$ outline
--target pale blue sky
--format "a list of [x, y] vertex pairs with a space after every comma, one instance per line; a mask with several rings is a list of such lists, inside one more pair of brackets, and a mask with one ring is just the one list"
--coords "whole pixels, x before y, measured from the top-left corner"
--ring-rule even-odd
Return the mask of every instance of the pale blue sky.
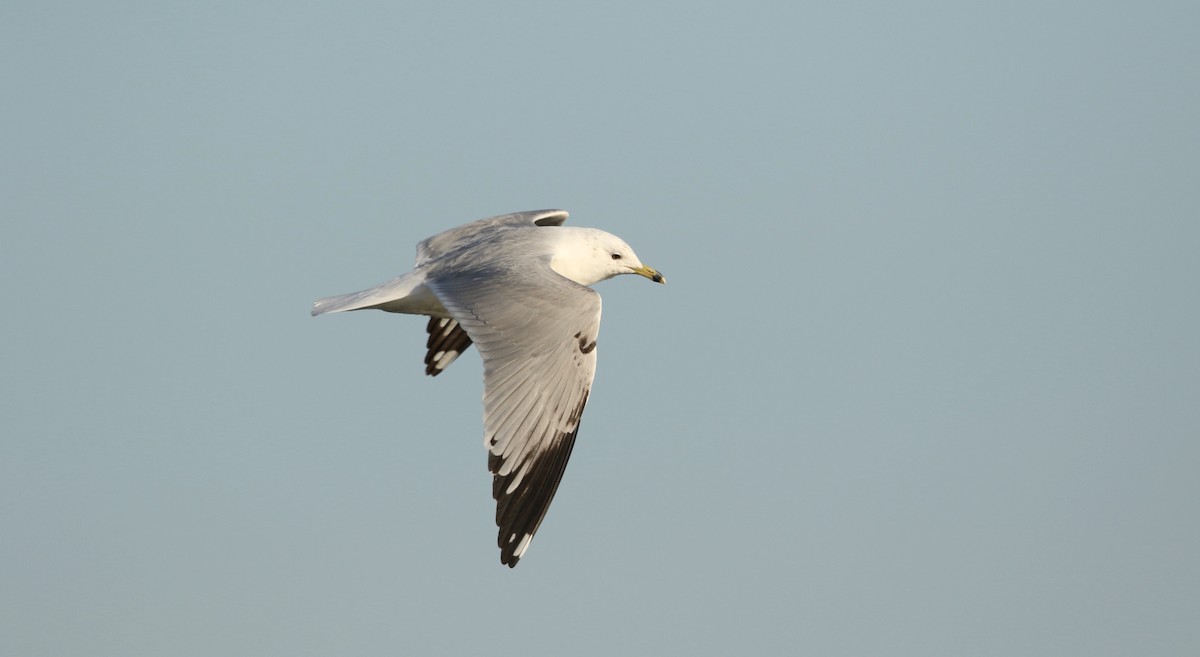
[[[0, 6], [0, 291], [8, 308], [0, 343], [0, 654], [16, 656], [615, 655], [1027, 656], [1194, 655], [1200, 648], [1200, 293], [1200, 6], [1194, 2], [790, 3], [92, 3], [7, 2]], [[544, 526], [517, 570], [499, 565], [480, 423], [480, 365], [474, 351], [436, 380], [423, 376], [423, 321], [381, 313], [309, 318], [313, 298], [363, 288], [409, 268], [417, 240], [476, 217], [547, 206], [623, 237], [671, 282], [665, 288], [627, 277], [607, 282], [598, 377], [569, 470]]]

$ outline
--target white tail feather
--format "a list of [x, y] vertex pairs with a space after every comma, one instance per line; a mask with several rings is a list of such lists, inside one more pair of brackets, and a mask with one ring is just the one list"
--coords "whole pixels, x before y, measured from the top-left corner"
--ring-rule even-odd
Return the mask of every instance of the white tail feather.
[[[321, 298], [314, 303], [311, 313], [314, 316], [330, 313], [372, 308], [393, 312], [403, 312], [415, 314], [430, 314], [429, 310], [437, 310], [441, 307], [423, 285], [424, 273], [418, 270], [393, 279], [369, 289], [357, 292]], [[437, 305], [431, 308], [430, 299]]]

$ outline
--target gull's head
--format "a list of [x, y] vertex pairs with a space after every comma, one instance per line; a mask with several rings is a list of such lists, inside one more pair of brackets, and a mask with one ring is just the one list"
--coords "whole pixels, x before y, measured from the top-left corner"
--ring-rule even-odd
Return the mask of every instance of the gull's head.
[[638, 274], [658, 283], [665, 283], [665, 278], [657, 271], [644, 265], [630, 246], [616, 236], [601, 230], [589, 228], [563, 227], [560, 240], [556, 242], [550, 266], [561, 275], [583, 285], [589, 285], [622, 274]]

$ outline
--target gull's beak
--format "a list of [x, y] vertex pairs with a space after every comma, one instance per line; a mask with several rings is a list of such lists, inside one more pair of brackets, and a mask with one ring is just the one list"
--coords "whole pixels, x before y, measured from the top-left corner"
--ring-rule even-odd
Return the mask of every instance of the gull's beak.
[[651, 268], [643, 266], [632, 268], [632, 273], [634, 273], [645, 277], [657, 283], [665, 284], [665, 278], [657, 271]]

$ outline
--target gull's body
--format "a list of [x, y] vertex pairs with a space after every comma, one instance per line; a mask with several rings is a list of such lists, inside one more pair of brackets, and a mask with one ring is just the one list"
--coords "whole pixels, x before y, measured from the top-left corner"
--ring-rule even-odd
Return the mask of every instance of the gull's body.
[[484, 443], [489, 452], [502, 563], [513, 567], [524, 553], [551, 503], [571, 451], [596, 368], [596, 343], [601, 311], [600, 296], [587, 286], [619, 274], [634, 273], [664, 283], [661, 274], [642, 265], [630, 247], [614, 235], [593, 228], [562, 227], [568, 214], [556, 209], [491, 217], [441, 233], [419, 243], [413, 271], [364, 291], [321, 299], [314, 304], [312, 315], [372, 308], [386, 311], [429, 316], [426, 373], [436, 376], [470, 345], [476, 343], [484, 363]]

